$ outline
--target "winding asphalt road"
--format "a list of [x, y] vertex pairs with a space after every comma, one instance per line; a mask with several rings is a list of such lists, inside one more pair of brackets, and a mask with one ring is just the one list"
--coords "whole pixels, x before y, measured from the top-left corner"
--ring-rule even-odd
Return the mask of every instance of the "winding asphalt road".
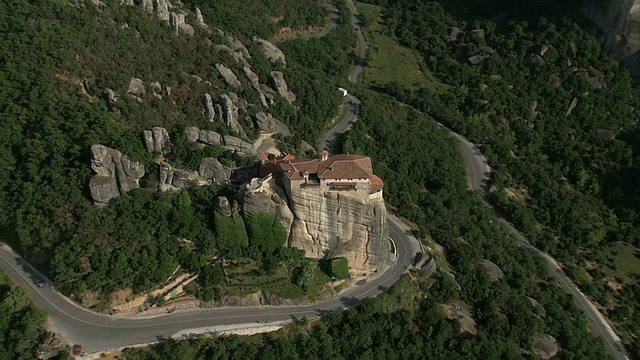
[[[553, 277], [557, 279], [560, 284], [574, 299], [578, 307], [585, 312], [587, 320], [594, 334], [602, 338], [607, 352], [616, 359], [622, 360], [629, 358], [619, 338], [607, 322], [605, 318], [569, 278], [555, 260], [547, 254], [532, 246], [529, 241], [496, 211], [498, 219], [516, 239], [522, 245], [537, 252], [544, 258]], [[468, 173], [468, 183], [470, 188], [474, 190], [483, 190], [485, 193], [484, 202], [495, 211], [495, 209], [488, 200], [486, 185], [489, 179], [491, 171], [487, 161], [480, 151], [477, 146], [458, 134], [450, 132], [459, 141]], [[442, 124], [438, 125], [444, 128]]]
[[[158, 342], [170, 337], [181, 336], [197, 329], [228, 325], [249, 326], [260, 323], [272, 323], [284, 321], [294, 321], [303, 317], [312, 318], [320, 316], [330, 311], [337, 310], [356, 305], [361, 299], [377, 296], [399, 280], [401, 276], [409, 270], [415, 260], [415, 255], [421, 251], [418, 241], [405, 230], [403, 225], [396, 218], [390, 217], [388, 221], [390, 236], [395, 241], [396, 253], [396, 260], [386, 271], [358, 281], [355, 285], [343, 291], [336, 297], [310, 305], [296, 306], [226, 307], [181, 312], [145, 318], [141, 317], [130, 318], [99, 314], [80, 307], [58, 292], [51, 286], [40, 288], [34, 285], [34, 279], [43, 279], [50, 285], [50, 281], [33, 269], [29, 264], [6, 245], [0, 245], [0, 266], [14, 283], [27, 286], [30, 290], [33, 303], [47, 311], [50, 323], [71, 343], [82, 344], [85, 352], [90, 354], [121, 347]], [[358, 112], [358, 100], [352, 96], [347, 96], [349, 107], [342, 120], [330, 131], [328, 135], [346, 131]], [[348, 77], [356, 83], [364, 63], [365, 43], [355, 15], [352, 15], [353, 24], [359, 35], [360, 43], [360, 59]], [[355, 11], [353, 4], [348, 0], [350, 10]]]
[[[182, 312], [145, 318], [127, 318], [98, 314], [78, 306], [51, 287], [39, 288], [33, 285], [36, 278], [47, 280], [6, 245], [0, 245], [0, 265], [12, 282], [27, 286], [31, 292], [33, 303], [47, 311], [52, 325], [72, 343], [83, 344], [84, 352], [91, 353], [122, 347], [156, 342], [180, 334], [189, 334], [189, 329], [208, 328], [217, 326], [294, 321], [303, 317], [312, 318], [320, 316], [329, 311], [343, 309], [357, 304], [361, 299], [378, 295], [395, 283], [412, 265], [416, 253], [421, 251], [418, 242], [405, 231], [400, 223], [389, 216], [390, 236], [394, 239], [397, 250], [397, 259], [385, 272], [358, 282], [335, 298], [309, 305], [297, 306], [228, 307]], [[579, 306], [587, 313], [587, 317], [596, 334], [604, 338], [608, 349], [616, 359], [626, 359], [626, 354], [618, 339], [612, 333], [601, 315], [566, 276], [549, 256], [542, 254], [548, 262], [552, 273], [574, 298]], [[482, 189], [491, 171], [486, 161], [476, 146], [457, 134], [453, 134], [460, 142], [468, 172], [469, 185], [473, 189]], [[345, 131], [355, 119], [359, 109], [358, 100], [351, 95], [345, 98], [348, 106], [347, 111], [341, 121], [328, 132], [323, 145], [330, 150], [336, 135]], [[356, 65], [348, 77], [351, 82], [356, 83], [364, 65], [366, 43], [356, 17], [355, 8], [351, 0], [346, 1], [352, 13], [352, 23], [358, 35], [360, 55]], [[524, 246], [531, 247], [527, 240], [502, 218], [501, 220]]]

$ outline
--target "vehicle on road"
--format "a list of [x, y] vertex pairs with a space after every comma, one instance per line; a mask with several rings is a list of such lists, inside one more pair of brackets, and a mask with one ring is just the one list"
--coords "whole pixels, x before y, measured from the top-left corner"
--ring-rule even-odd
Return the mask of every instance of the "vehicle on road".
[[72, 347], [72, 355], [75, 356], [83, 356], [84, 354], [84, 352], [82, 350], [82, 345], [78, 344], [74, 344]]
[[340, 87], [337, 89], [343, 93], [343, 96], [347, 96], [348, 95], [348, 91], [345, 89], [341, 87]]
[[40, 279], [36, 279], [35, 278], [34, 283], [38, 288], [44, 288], [46, 286], [45, 282]]

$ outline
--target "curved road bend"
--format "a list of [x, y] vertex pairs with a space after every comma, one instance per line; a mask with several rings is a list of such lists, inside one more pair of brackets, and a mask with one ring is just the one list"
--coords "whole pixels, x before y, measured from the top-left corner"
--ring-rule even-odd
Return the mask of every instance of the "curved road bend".
[[389, 222], [390, 235], [395, 241], [397, 249], [397, 260], [385, 271], [379, 275], [358, 281], [355, 285], [343, 291], [336, 297], [310, 305], [290, 306], [226, 307], [181, 312], [144, 318], [130, 318], [98, 314], [80, 307], [53, 289], [36, 287], [33, 280], [37, 277], [42, 278], [22, 259], [18, 256], [6, 245], [0, 246], [0, 265], [14, 283], [24, 285], [30, 289], [32, 302], [47, 311], [52, 325], [72, 343], [82, 344], [86, 353], [93, 353], [121, 347], [154, 342], [168, 338], [179, 332], [184, 333], [191, 329], [229, 325], [291, 321], [304, 317], [311, 318], [318, 317], [329, 311], [341, 309], [355, 305], [362, 299], [379, 295], [396, 282], [411, 266], [415, 254], [419, 248], [417, 244], [412, 244], [402, 229], [393, 222]]
[[[621, 341], [607, 322], [606, 319], [566, 275], [553, 258], [532, 246], [524, 236], [502, 217], [496, 211], [499, 221], [503, 223], [511, 234], [513, 234], [517, 241], [527, 247], [536, 251], [546, 260], [551, 273], [559, 282], [566, 292], [572, 295], [578, 307], [584, 311], [589, 324], [595, 335], [604, 339], [606, 350], [616, 359], [622, 360], [629, 359]], [[485, 203], [494, 210], [486, 195], [486, 188], [491, 172], [488, 162], [477, 146], [462, 136], [449, 130], [438, 122], [438, 125], [448, 130], [459, 142], [467, 170], [467, 179], [469, 187], [473, 190], [485, 190]], [[345, 97], [348, 107], [343, 119], [326, 134], [323, 140], [323, 148], [331, 150], [337, 136], [348, 130], [350, 126], [357, 118], [359, 103], [354, 96]], [[359, 75], [363, 69], [367, 46], [362, 29], [360, 28], [356, 10], [352, 0], [345, 0], [351, 13], [352, 24], [358, 36], [359, 58], [355, 67], [349, 75], [349, 81], [357, 84]]]
[[[627, 353], [621, 341], [607, 322], [605, 318], [578, 288], [564, 272], [555, 260], [547, 254], [532, 246], [529, 241], [496, 211], [499, 221], [504, 224], [507, 229], [517, 240], [522, 245], [535, 251], [545, 259], [549, 268], [550, 272], [559, 282], [566, 292], [572, 295], [578, 307], [584, 311], [588, 322], [594, 334], [604, 339], [605, 348], [614, 358], [619, 360], [628, 359]], [[488, 200], [486, 185], [489, 179], [491, 170], [486, 160], [476, 145], [472, 143], [462, 136], [453, 132], [450, 133], [459, 141], [468, 173], [468, 183], [470, 188], [474, 190], [483, 190], [485, 193], [484, 202], [495, 211], [495, 209]], [[438, 125], [446, 129], [442, 124], [438, 123]]]

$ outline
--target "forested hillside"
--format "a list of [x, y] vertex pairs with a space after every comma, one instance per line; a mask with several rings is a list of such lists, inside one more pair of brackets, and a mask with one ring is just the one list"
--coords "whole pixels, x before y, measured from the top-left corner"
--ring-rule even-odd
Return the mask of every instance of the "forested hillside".
[[[208, 122], [203, 109], [203, 97], [209, 93], [216, 100], [223, 94], [234, 92], [240, 107], [239, 125], [246, 130], [248, 140], [254, 140], [259, 131], [248, 119], [259, 111], [267, 111], [289, 127], [293, 135], [279, 138], [284, 148], [296, 153], [303, 139], [314, 145], [322, 132], [323, 124], [336, 115], [341, 99], [336, 89], [339, 77], [347, 73], [355, 37], [344, 15], [337, 30], [322, 39], [300, 37], [278, 45], [287, 52], [286, 62], [269, 60], [252, 36], [271, 38], [282, 28], [322, 28], [327, 22], [325, 6], [320, 0], [293, 4], [289, 1], [250, 2], [241, 0], [228, 6], [217, 2], [202, 6], [204, 25], [193, 14], [195, 2], [185, 2], [186, 23], [183, 27], [161, 20], [160, 8], [149, 14], [137, 5], [124, 5], [115, 0], [77, 6], [58, 0], [32, 1], [11, 0], [0, 3], [0, 79], [0, 111], [3, 115], [0, 137], [0, 227], [3, 240], [15, 246], [27, 260], [51, 276], [59, 288], [68, 293], [82, 294], [88, 291], [101, 293], [97, 307], [104, 307], [107, 294], [122, 287], [144, 292], [168, 278], [177, 267], [197, 273], [214, 258], [228, 251], [233, 257], [261, 257], [261, 246], [226, 246], [225, 229], [215, 227], [213, 205], [217, 196], [234, 196], [227, 186], [217, 184], [194, 189], [189, 193], [156, 193], [159, 162], [168, 160], [177, 168], [197, 171], [203, 157], [214, 157], [231, 170], [255, 165], [257, 159], [214, 145], [205, 147], [187, 142], [183, 134], [186, 126], [240, 136], [222, 121]], [[88, 183], [92, 175], [91, 145], [102, 144], [143, 165], [146, 171], [139, 188], [122, 195], [104, 210], [91, 205]], [[281, 71], [297, 99], [293, 104], [276, 94], [266, 110], [249, 80], [239, 76], [248, 65], [257, 76], [259, 83], [274, 86], [271, 71]], [[162, 125], [171, 136], [171, 153], [161, 157], [146, 150], [141, 131]], [[221, 76], [216, 63], [224, 64], [241, 79], [239, 88]], [[131, 87], [134, 78], [148, 87], [146, 92]], [[254, 227], [252, 241], [259, 238]], [[216, 297], [208, 290], [206, 298]], [[212, 284], [204, 275], [201, 281]]]
[[640, 172], [638, 113], [640, 95], [630, 78], [587, 32], [574, 3], [521, 2], [516, 5], [497, 1], [486, 3], [464, 1], [455, 5], [449, 2], [392, 0], [375, 2], [388, 6], [384, 16], [387, 32], [422, 55], [427, 66], [446, 87], [446, 92], [425, 87], [413, 90], [391, 83], [385, 91], [425, 112], [479, 144], [494, 170], [490, 188], [492, 202], [539, 248], [548, 252], [561, 261], [583, 290], [595, 300], [623, 332], [626, 342], [636, 344], [640, 328], [637, 300], [640, 296], [640, 184], [636, 175]]
[[28, 298], [29, 294], [29, 290], [22, 286], [14, 286], [9, 283], [4, 272], [0, 272], [0, 315], [0, 358], [7, 359], [34, 359], [37, 355], [37, 350], [40, 338], [43, 334], [43, 328], [46, 318], [46, 313], [42, 310], [31, 305]]
[[[385, 179], [385, 199], [404, 217], [415, 220], [426, 239], [437, 239], [445, 248], [446, 260], [438, 261], [440, 268], [432, 279], [420, 270], [404, 277], [386, 293], [373, 300], [367, 300], [357, 308], [332, 314], [310, 328], [305, 320], [289, 329], [274, 334], [260, 335], [251, 340], [236, 337], [170, 342], [144, 350], [126, 349], [127, 359], [200, 358], [286, 359], [382, 358], [387, 359], [423, 358], [434, 359], [471, 359], [475, 358], [504, 359], [526, 358], [539, 354], [555, 353], [560, 345], [559, 359], [607, 359], [601, 341], [590, 335], [582, 312], [575, 307], [572, 300], [549, 275], [544, 261], [532, 252], [517, 245], [497, 222], [493, 223], [494, 216], [477, 195], [466, 193], [466, 175], [456, 141], [429, 116], [400, 104], [389, 96], [367, 91], [359, 95], [362, 103], [358, 122], [342, 141], [345, 151], [367, 154], [374, 159], [374, 170]], [[505, 272], [502, 278], [493, 278], [483, 265], [488, 259]], [[546, 351], [539, 341], [544, 338], [550, 341]]]

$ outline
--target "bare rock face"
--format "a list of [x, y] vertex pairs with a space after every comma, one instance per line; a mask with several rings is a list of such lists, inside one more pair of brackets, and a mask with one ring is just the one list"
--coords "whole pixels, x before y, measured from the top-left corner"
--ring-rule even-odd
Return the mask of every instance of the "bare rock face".
[[193, 27], [187, 23], [186, 24], [185, 18], [185, 14], [181, 13], [171, 12], [169, 20], [171, 27], [176, 35], [183, 34], [183, 35], [192, 36], [195, 34]]
[[167, 162], [162, 162], [159, 167], [159, 172], [158, 191], [175, 191], [184, 189], [195, 186], [206, 185], [207, 183], [205, 180], [200, 178], [197, 173], [174, 168], [172, 165]]
[[565, 114], [565, 117], [571, 116], [570, 115], [575, 108], [578, 104], [578, 98], [574, 97], [571, 102], [568, 109], [567, 110]]
[[99, 207], [104, 207], [108, 205], [111, 200], [120, 196], [120, 194], [115, 177], [107, 177], [96, 175], [89, 180], [90, 193], [95, 205]]
[[141, 6], [145, 12], [152, 13], [153, 13], [154, 8], [153, 4], [153, 0], [141, 0]]
[[386, 210], [383, 198], [367, 200], [331, 192], [324, 193], [316, 188], [308, 188], [289, 194], [289, 202], [290, 208], [295, 217], [291, 230], [289, 241], [290, 246], [304, 250], [307, 257], [316, 258], [322, 258], [326, 250], [330, 250], [333, 256], [346, 258], [351, 269], [356, 272], [369, 272], [387, 267], [390, 263], [390, 257], [388, 249], [388, 231]]
[[261, 131], [269, 133], [278, 133], [287, 136], [291, 135], [290, 131], [286, 125], [280, 121], [272, 117], [272, 115], [264, 112], [259, 112], [254, 115], [256, 125]]
[[244, 215], [249, 215], [264, 212], [275, 214], [278, 220], [283, 226], [287, 232], [287, 236], [289, 236], [294, 219], [294, 216], [289, 207], [286, 200], [286, 196], [281, 188], [269, 186], [269, 184], [259, 184], [262, 185], [254, 189], [246, 188], [241, 194], [242, 210]]
[[474, 65], [478, 65], [484, 63], [489, 57], [489, 55], [480, 53], [481, 54], [477, 54], [470, 57], [468, 59], [469, 62]]
[[253, 40], [261, 45], [261, 50], [263, 54], [269, 61], [274, 62], [279, 61], [286, 65], [285, 55], [280, 49], [269, 41], [254, 37]]
[[109, 109], [113, 111], [115, 108], [117, 101], [118, 103], [118, 98], [114, 90], [110, 89], [111, 88], [106, 88], [103, 93], [104, 93], [104, 98], [106, 102]]
[[254, 156], [258, 154], [252, 143], [230, 135], [223, 135], [211, 130], [201, 130], [196, 127], [191, 126], [186, 128], [185, 129], [185, 135], [188, 141], [194, 142], [198, 142], [205, 145], [217, 145], [232, 151], [238, 152], [239, 155], [244, 156]]
[[198, 127], [190, 126], [185, 128], [185, 136], [188, 142], [194, 142], [198, 141], [199, 137], [199, 131]]
[[215, 158], [203, 158], [199, 166], [198, 171], [199, 176], [203, 177], [203, 178], [212, 180], [215, 184], [216, 183], [222, 184], [226, 182], [230, 179], [232, 173], [231, 169], [226, 167], [222, 164]]
[[282, 72], [276, 71], [272, 71], [270, 74], [274, 84], [276, 91], [290, 103], [296, 100], [295, 94], [291, 91], [289, 91], [288, 86], [285, 80], [284, 81], [284, 76]]
[[550, 359], [557, 355], [560, 350], [558, 343], [556, 339], [550, 335], [543, 333], [536, 333], [533, 338], [533, 343], [532, 347], [531, 352], [536, 355], [540, 358], [546, 360]]
[[261, 88], [259, 83], [259, 79], [258, 75], [253, 72], [249, 66], [244, 66], [243, 69], [247, 78], [254, 89], [258, 91], [262, 105], [265, 107], [268, 107], [268, 105], [266, 97]]
[[145, 94], [146, 90], [142, 80], [138, 78], [132, 78], [130, 81], [128, 88], [128, 92], [133, 95], [136, 96], [140, 96]]
[[488, 260], [485, 259], [480, 262], [480, 264], [488, 275], [492, 282], [494, 282], [504, 278], [504, 274], [502, 270], [499, 266], [492, 262]]
[[234, 103], [230, 97], [230, 96], [226, 94], [222, 94], [220, 98], [220, 102], [222, 107], [223, 113], [223, 118], [225, 122], [229, 129], [244, 137], [247, 137], [242, 127], [238, 121], [238, 107]]
[[198, 141], [199, 141], [207, 145], [222, 145], [222, 135], [214, 131], [208, 130], [199, 130], [198, 135]]
[[91, 196], [95, 204], [99, 206], [106, 206], [113, 199], [120, 196], [120, 191], [126, 192], [139, 187], [139, 179], [143, 177], [145, 173], [144, 167], [141, 163], [130, 160], [126, 155], [122, 155], [119, 151], [112, 149], [100, 144], [96, 144], [91, 147], [91, 168], [97, 174], [90, 179], [89, 185]]
[[171, 149], [170, 136], [166, 129], [162, 127], [155, 127], [151, 130], [143, 130], [143, 137], [146, 149], [150, 153], [156, 152], [160, 152], [165, 155], [170, 153]]
[[237, 88], [241, 87], [241, 84], [234, 72], [223, 64], [219, 63], [216, 63], [215, 66], [216, 69], [223, 78], [227, 84], [233, 87]]
[[216, 199], [215, 205], [214, 207], [216, 211], [223, 215], [227, 217], [231, 217], [233, 214], [232, 208], [230, 203], [227, 197], [223, 196], [218, 196]]
[[203, 104], [205, 108], [204, 112], [206, 117], [208, 121], [213, 122], [214, 122], [216, 113], [214, 108], [214, 104], [211, 95], [207, 93], [207, 94], [204, 95], [203, 100]]
[[207, 24], [205, 22], [200, 9], [196, 6], [194, 11], [197, 24], [202, 27], [204, 28], [208, 28]]
[[624, 66], [630, 68], [633, 75], [638, 75], [638, 52], [640, 49], [640, 0], [610, 0], [604, 1], [590, 0], [584, 2], [583, 10], [587, 18], [594, 22], [599, 31], [598, 37], [604, 48], [611, 54], [623, 63]]
[[155, 10], [155, 12], [156, 16], [162, 20], [166, 21], [170, 19], [169, 6], [167, 0], [154, 0]]
[[223, 147], [236, 152], [240, 153], [240, 155], [256, 155], [256, 151], [252, 144], [239, 138], [229, 135], [223, 135]]

